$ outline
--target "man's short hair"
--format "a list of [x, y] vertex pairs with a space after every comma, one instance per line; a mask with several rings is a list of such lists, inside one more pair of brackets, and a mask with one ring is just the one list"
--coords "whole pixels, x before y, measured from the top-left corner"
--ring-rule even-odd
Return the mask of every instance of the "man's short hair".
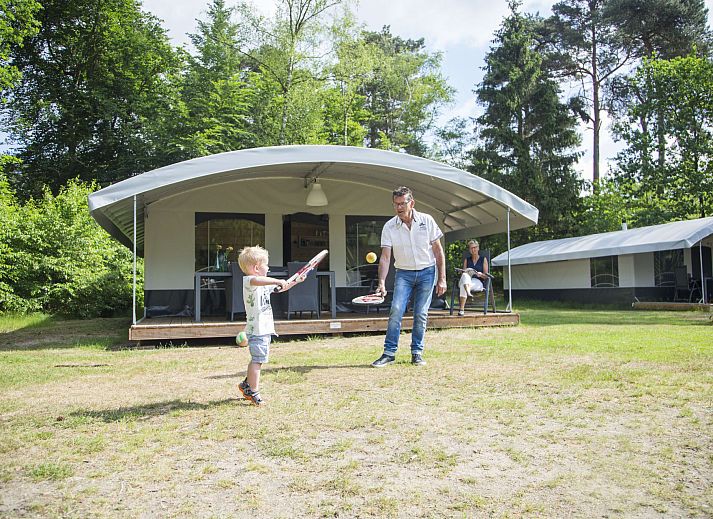
[[411, 189], [405, 186], [400, 186], [393, 190], [392, 194], [392, 198], [402, 197], [407, 197], [408, 201], [413, 200], [414, 198]]

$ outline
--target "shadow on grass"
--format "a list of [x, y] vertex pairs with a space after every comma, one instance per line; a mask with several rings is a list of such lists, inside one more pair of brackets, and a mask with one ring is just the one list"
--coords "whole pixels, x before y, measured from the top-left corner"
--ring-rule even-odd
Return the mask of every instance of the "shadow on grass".
[[93, 419], [97, 419], [107, 423], [133, 420], [164, 415], [174, 412], [200, 410], [206, 410], [234, 403], [243, 399], [231, 398], [206, 403], [202, 403], [178, 400], [167, 401], [130, 407], [124, 407], [116, 409], [98, 410], [100, 411], [86, 410], [73, 412], [68, 415], [72, 418], [81, 420], [86, 418]]
[[129, 321], [125, 318], [103, 318], [84, 320], [58, 320], [52, 318], [0, 334], [0, 351], [23, 351], [47, 349], [65, 349], [81, 347], [98, 347], [102, 349], [109, 349], [118, 344], [126, 343]]
[[[275, 374], [283, 372], [291, 372], [303, 374], [316, 370], [337, 369], [345, 368], [350, 369], [373, 369], [369, 363], [353, 365], [340, 365], [336, 364], [330, 365], [294, 366], [276, 367], [268, 367], [261, 370], [262, 374]], [[206, 377], [208, 379], [214, 379], [212, 380], [239, 378], [247, 376], [245, 371], [232, 374], [225, 374]]]

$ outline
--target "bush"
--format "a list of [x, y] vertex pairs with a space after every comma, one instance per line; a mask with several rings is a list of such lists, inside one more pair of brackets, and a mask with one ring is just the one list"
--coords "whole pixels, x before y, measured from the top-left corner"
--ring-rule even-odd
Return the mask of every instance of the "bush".
[[[132, 254], [128, 249], [111, 238], [90, 216], [86, 197], [97, 187], [71, 180], [55, 197], [47, 190], [41, 200], [31, 200], [23, 205], [17, 203], [4, 178], [0, 178], [0, 258], [0, 311], [43, 311], [70, 317], [86, 318], [121, 314], [130, 309], [132, 297]], [[142, 267], [137, 282], [143, 283]]]

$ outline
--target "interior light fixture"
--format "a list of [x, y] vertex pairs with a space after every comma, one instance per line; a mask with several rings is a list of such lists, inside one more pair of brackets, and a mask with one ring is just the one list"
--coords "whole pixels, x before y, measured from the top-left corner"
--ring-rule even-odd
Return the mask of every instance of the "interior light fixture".
[[328, 201], [326, 195], [323, 190], [322, 187], [316, 179], [313, 179], [310, 183], [308, 188], [308, 192], [306, 200], [306, 206], [316, 207], [328, 205]]

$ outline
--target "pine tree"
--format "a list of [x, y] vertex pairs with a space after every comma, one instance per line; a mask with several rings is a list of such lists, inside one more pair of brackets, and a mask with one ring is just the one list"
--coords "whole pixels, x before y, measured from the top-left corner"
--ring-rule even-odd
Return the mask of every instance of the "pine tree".
[[533, 20], [518, 13], [518, 3], [511, 1], [511, 15], [505, 19], [486, 58], [485, 75], [476, 92], [479, 103], [484, 106], [484, 114], [477, 119], [480, 143], [474, 151], [471, 172], [484, 177], [509, 190], [537, 207], [540, 213], [538, 226], [528, 231], [528, 239], [539, 239], [566, 236], [574, 232], [574, 215], [579, 205], [579, 195], [582, 183], [573, 168], [579, 154], [572, 149], [581, 142], [575, 128], [575, 119], [566, 105], [559, 100], [559, 86], [543, 71], [543, 56], [535, 47]]

